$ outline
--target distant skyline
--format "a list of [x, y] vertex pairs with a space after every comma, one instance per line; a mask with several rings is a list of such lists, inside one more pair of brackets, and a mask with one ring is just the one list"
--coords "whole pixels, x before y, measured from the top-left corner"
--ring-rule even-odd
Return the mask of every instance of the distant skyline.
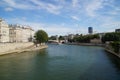
[[46, 31], [49, 35], [67, 35], [68, 33], [72, 33], [76, 34], [77, 33], [81, 34], [81, 33], [85, 34], [88, 33], [88, 28], [89, 26], [93, 27], [93, 31], [98, 32], [108, 32], [115, 31], [115, 29], [120, 28], [120, 0], [0, 0], [0, 18], [3, 18], [9, 24], [18, 24], [27, 25], [31, 26], [34, 30], [42, 29]]

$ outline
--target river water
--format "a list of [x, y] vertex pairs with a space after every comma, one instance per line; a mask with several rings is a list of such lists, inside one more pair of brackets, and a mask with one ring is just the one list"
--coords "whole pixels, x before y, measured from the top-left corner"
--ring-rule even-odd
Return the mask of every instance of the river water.
[[92, 46], [86, 46], [68, 45], [48, 45], [50, 46], [46, 49], [30, 52], [26, 52], [18, 54], [17, 53], [1, 56], [0, 57], [0, 80], [120, 80], [120, 59], [116, 59], [118, 58], [104, 51], [104, 49], [100, 47]]

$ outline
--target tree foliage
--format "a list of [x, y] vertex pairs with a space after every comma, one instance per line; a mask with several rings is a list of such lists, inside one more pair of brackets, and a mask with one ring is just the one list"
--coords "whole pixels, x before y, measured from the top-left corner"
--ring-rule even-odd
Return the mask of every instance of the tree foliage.
[[59, 36], [59, 40], [64, 40], [64, 37], [63, 36]]
[[56, 40], [56, 36], [52, 36], [48, 38], [50, 39], [48, 40]]
[[114, 41], [115, 42], [111, 42], [110, 44], [114, 50], [114, 52], [119, 53], [120, 51], [120, 42]]
[[42, 30], [38, 30], [35, 34], [35, 38], [38, 44], [39, 43], [43, 43], [47, 41], [48, 39], [48, 34], [44, 31]]
[[76, 36], [71, 40], [68, 41], [72, 42], [76, 42], [85, 43], [90, 43], [91, 38], [92, 39], [96, 39], [94, 38], [99, 39], [99, 35], [98, 34], [90, 35], [84, 35], [80, 34], [82, 35]]
[[120, 33], [117, 33], [113, 32], [111, 33], [106, 33], [102, 38], [102, 42], [105, 43], [107, 41], [120, 41]]

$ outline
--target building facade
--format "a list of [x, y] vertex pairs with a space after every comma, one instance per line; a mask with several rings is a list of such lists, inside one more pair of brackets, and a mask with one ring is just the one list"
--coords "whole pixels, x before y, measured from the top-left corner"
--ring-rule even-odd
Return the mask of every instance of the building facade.
[[120, 29], [115, 29], [115, 32], [120, 32]]
[[2, 19], [0, 19], [0, 42], [9, 42], [9, 28], [7, 23]]
[[17, 25], [9, 25], [10, 29], [10, 42], [29, 42], [33, 41], [34, 36], [34, 32], [35, 33], [33, 29], [27, 26]]
[[33, 41], [34, 37], [34, 33], [35, 33], [33, 29], [32, 28], [28, 26], [24, 26], [23, 28], [22, 26], [22, 42], [29, 42]]
[[93, 33], [93, 27], [88, 27], [88, 33], [91, 34]]
[[16, 25], [9, 25], [10, 31], [9, 29], [10, 34], [9, 32], [10, 42], [22, 42], [22, 28], [20, 26]]
[[72, 39], [76, 36], [74, 34], [68, 34], [68, 39]]

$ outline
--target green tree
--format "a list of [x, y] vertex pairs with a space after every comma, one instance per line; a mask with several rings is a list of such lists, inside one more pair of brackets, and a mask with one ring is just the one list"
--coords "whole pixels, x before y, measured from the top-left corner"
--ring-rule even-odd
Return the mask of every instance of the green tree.
[[114, 50], [114, 52], [115, 52], [119, 54], [120, 50], [120, 42], [114, 41], [115, 42], [111, 42], [110, 44]]
[[41, 43], [40, 44], [45, 42], [48, 41], [48, 34], [44, 31], [42, 30], [38, 30], [35, 34], [35, 39], [37, 43]]
[[120, 33], [117, 33], [113, 32], [111, 33], [106, 33], [102, 38], [102, 42], [105, 43], [107, 41], [120, 41]]
[[64, 37], [63, 36], [59, 36], [59, 40], [64, 40]]
[[52, 36], [48, 38], [50, 39], [48, 40], [56, 40], [56, 36]]
[[93, 36], [92, 34], [92, 39], [97, 38], [95, 39], [100, 39], [99, 34], [94, 34]]

